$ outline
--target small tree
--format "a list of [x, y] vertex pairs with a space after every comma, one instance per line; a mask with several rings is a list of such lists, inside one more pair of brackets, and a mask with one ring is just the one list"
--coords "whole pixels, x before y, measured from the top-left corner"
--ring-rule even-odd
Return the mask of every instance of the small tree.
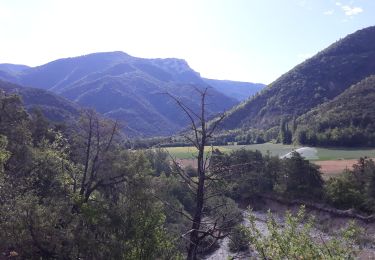
[[292, 133], [290, 129], [289, 128], [287, 120], [284, 118], [282, 118], [280, 123], [279, 140], [282, 144], [291, 144], [292, 140]]
[[75, 136], [75, 146], [73, 149], [77, 162], [83, 165], [82, 171], [75, 175], [72, 175], [73, 181], [73, 191], [78, 192], [83, 202], [87, 202], [94, 191], [121, 183], [126, 182], [126, 172], [117, 172], [113, 167], [113, 163], [115, 159], [119, 159], [119, 150], [117, 146], [119, 134], [119, 128], [117, 122], [115, 122], [101, 118], [97, 113], [92, 110], [84, 110], [82, 114], [79, 126], [80, 128], [78, 132]]
[[319, 166], [314, 165], [307, 160], [302, 157], [298, 152], [293, 152], [291, 158], [285, 158], [283, 164], [282, 176], [283, 180], [280, 181], [285, 185], [284, 189], [285, 193], [293, 196], [309, 198], [315, 198], [320, 196], [322, 191], [323, 185], [323, 180], [321, 174], [319, 170]]
[[335, 207], [347, 209], [349, 208], [353, 208], [369, 212], [375, 212], [375, 164], [372, 159], [364, 158], [360, 158], [356, 164], [354, 164], [352, 170], [346, 170], [339, 176], [328, 180], [325, 185], [325, 194], [329, 202], [333, 204]]
[[328, 239], [323, 238], [321, 235], [317, 237], [313, 235], [314, 223], [313, 217], [304, 222], [305, 216], [305, 211], [303, 206], [295, 216], [288, 211], [285, 216], [285, 222], [279, 224], [270, 212], [267, 219], [267, 226], [268, 232], [261, 231], [257, 228], [255, 216], [251, 212], [249, 218], [250, 224], [250, 228], [244, 228], [248, 236], [251, 245], [261, 259], [341, 259], [355, 259], [356, 253], [356, 240], [361, 231], [354, 223], [350, 223], [346, 229], [342, 230], [336, 237]]

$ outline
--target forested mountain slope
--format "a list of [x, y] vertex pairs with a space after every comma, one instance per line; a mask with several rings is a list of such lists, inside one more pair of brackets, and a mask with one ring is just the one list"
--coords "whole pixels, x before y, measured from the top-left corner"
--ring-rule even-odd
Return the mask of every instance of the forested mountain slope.
[[333, 44], [326, 49], [289, 71], [267, 87], [257, 96], [233, 109], [228, 116], [223, 122], [222, 127], [225, 129], [232, 129], [245, 127], [249, 127], [265, 129], [279, 125], [281, 117], [285, 117], [290, 119], [294, 116], [298, 116], [303, 114], [315, 107], [336, 97], [352, 85], [369, 76], [375, 73], [375, 27], [373, 26], [358, 31]]
[[[128, 136], [145, 136], [168, 135], [175, 133], [187, 125], [187, 119], [178, 108], [175, 103], [166, 93], [176, 96], [194, 110], [199, 109], [199, 92], [210, 86], [200, 77], [200, 75], [189, 67], [186, 61], [178, 59], [145, 59], [133, 57], [122, 52], [111, 52], [107, 53], [96, 53], [79, 57], [57, 60], [38, 67], [14, 71], [4, 70], [0, 72], [0, 78], [24, 85], [46, 89], [61, 95], [84, 106], [92, 107], [104, 115], [124, 122]], [[207, 108], [211, 115], [221, 112], [234, 106], [238, 101], [210, 87]]]
[[29, 110], [33, 108], [39, 108], [48, 119], [55, 122], [60, 122], [67, 121], [71, 119], [78, 118], [79, 114], [79, 107], [75, 104], [49, 91], [44, 90], [35, 88], [24, 87], [11, 83], [0, 80], [0, 91], [3, 91], [8, 94], [14, 93], [20, 95], [24, 103], [25, 107]]
[[305, 144], [338, 145], [345, 145], [356, 146], [360, 145], [375, 146], [375, 74], [365, 79], [354, 85], [332, 100], [319, 106], [297, 119], [297, 132], [296, 137], [300, 143]]

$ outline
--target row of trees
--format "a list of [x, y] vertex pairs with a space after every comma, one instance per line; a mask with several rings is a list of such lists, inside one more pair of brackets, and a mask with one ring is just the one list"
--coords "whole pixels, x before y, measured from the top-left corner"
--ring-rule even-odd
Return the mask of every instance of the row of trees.
[[225, 179], [228, 183], [226, 192], [231, 197], [237, 201], [251, 201], [252, 198], [269, 193], [275, 193], [290, 198], [303, 198], [311, 200], [316, 200], [322, 198], [323, 188], [323, 180], [320, 172], [317, 166], [304, 159], [299, 153], [294, 152], [290, 158], [281, 159], [268, 154], [264, 155], [259, 151], [243, 150], [237, 150], [227, 154], [216, 151], [212, 159], [216, 168], [228, 170]]
[[236, 201], [244, 201], [248, 202], [257, 197], [269, 193], [292, 199], [301, 199], [313, 202], [323, 202], [336, 208], [343, 209], [356, 209], [366, 213], [375, 213], [375, 164], [372, 159], [364, 158], [360, 158], [356, 164], [354, 164], [352, 170], [347, 169], [340, 175], [324, 181], [318, 166], [305, 159], [297, 152], [293, 152], [290, 158], [286, 158], [282, 159], [268, 155], [263, 155], [258, 151], [239, 150], [226, 154], [216, 151], [212, 159], [217, 167], [221, 169], [227, 169], [228, 173], [224, 176], [228, 184], [225, 193]]
[[[343, 121], [343, 122], [336, 118], [335, 120], [318, 122], [308, 123], [301, 121], [307, 119], [299, 119], [282, 117], [279, 126], [271, 128], [267, 130], [257, 129], [245, 129], [232, 132], [223, 132], [215, 136], [215, 141], [219, 144], [224, 145], [230, 142], [235, 142], [238, 144], [252, 144], [268, 142], [270, 141], [277, 142], [284, 144], [296, 144], [318, 146], [342, 146], [346, 147], [371, 146], [375, 146], [375, 141], [374, 126], [371, 122], [364, 125], [361, 122], [362, 118], [354, 118], [351, 122]], [[345, 115], [342, 115], [345, 120]], [[356, 122], [357, 119], [360, 123]]]
[[317, 130], [313, 128], [302, 127], [296, 131], [294, 138], [295, 142], [300, 144], [318, 146], [337, 146], [356, 147], [361, 146], [370, 147], [375, 145], [375, 135], [372, 127], [363, 128], [359, 127], [352, 126], [344, 127], [333, 126], [332, 128], [328, 128], [322, 131]]

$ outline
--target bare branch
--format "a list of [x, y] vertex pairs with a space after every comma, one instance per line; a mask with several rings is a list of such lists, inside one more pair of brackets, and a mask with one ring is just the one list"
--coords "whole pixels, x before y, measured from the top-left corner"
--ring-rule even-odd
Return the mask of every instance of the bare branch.
[[227, 116], [226, 115], [224, 112], [223, 115], [222, 113], [216, 121], [215, 120], [212, 126], [211, 128], [210, 126], [210, 130], [207, 135], [210, 139], [211, 138], [214, 132], [223, 119]]
[[172, 205], [166, 201], [155, 195], [152, 195], [156, 198], [162, 202], [163, 202], [163, 204], [167, 206], [177, 213], [181, 214], [182, 215], [186, 218], [191, 221], [194, 221], [191, 217], [181, 210], [177, 209]]

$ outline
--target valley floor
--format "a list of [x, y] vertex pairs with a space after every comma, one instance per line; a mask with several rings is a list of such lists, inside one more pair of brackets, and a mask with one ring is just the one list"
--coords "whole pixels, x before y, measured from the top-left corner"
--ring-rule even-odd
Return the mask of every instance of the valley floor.
[[[324, 175], [325, 178], [336, 176], [342, 173], [346, 169], [352, 169], [352, 165], [356, 163], [359, 158], [364, 157], [373, 158], [375, 161], [375, 148], [328, 148], [318, 147], [314, 148], [308, 148], [310, 152], [302, 155], [321, 167], [321, 171]], [[258, 150], [265, 154], [268, 152], [274, 156], [283, 156], [294, 150], [305, 150], [307, 147], [288, 145], [265, 143], [266, 144], [240, 145], [216, 146], [214, 147], [225, 153], [240, 149], [253, 150]], [[195, 162], [194, 157], [197, 151], [192, 147], [169, 147], [166, 148], [171, 155], [176, 158], [181, 165], [195, 167]], [[211, 151], [211, 147], [207, 146], [206, 151]]]

